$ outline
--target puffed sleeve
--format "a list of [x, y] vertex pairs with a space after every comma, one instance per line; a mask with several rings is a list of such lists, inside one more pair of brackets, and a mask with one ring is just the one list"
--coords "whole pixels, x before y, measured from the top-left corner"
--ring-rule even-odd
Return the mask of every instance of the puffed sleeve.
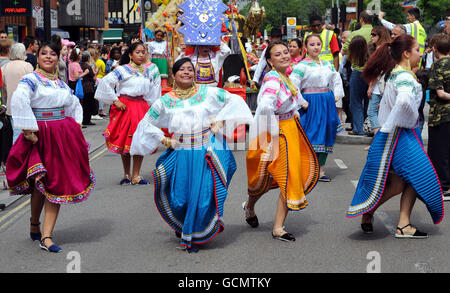
[[161, 140], [164, 136], [164, 132], [159, 128], [155, 125], [163, 125], [159, 127], [167, 126], [164, 123], [165, 115], [167, 115], [162, 101], [159, 99], [153, 103], [153, 104], [142, 120], [140, 122], [133, 136], [132, 143], [130, 149], [130, 155], [139, 155], [144, 156], [150, 154], [157, 149], [161, 142]]
[[153, 64], [148, 68], [147, 68], [150, 81], [150, 87], [151, 87], [147, 93], [144, 97], [147, 102], [150, 106], [157, 100], [161, 97], [161, 78], [160, 73], [157, 66]]
[[66, 116], [72, 117], [78, 124], [81, 124], [83, 119], [83, 110], [78, 98], [76, 96], [72, 94], [72, 90], [67, 86], [66, 85], [68, 92], [68, 98], [66, 103], [64, 106]]
[[254, 118], [250, 126], [250, 140], [256, 139], [260, 134], [268, 132], [274, 137], [278, 136], [278, 131], [279, 129], [278, 122], [275, 116], [276, 104], [281, 87], [281, 80], [274, 76], [269, 76], [269, 73], [264, 79], [262, 86], [260, 89], [257, 99], [257, 107]]
[[31, 75], [27, 75], [21, 79], [12, 97], [11, 102], [11, 112], [14, 122], [14, 127], [23, 130], [28, 130], [37, 131], [39, 130], [36, 119], [31, 107], [31, 100], [35, 93], [37, 89], [37, 85], [36, 81]]
[[385, 122], [384, 122], [380, 131], [387, 133], [392, 132], [396, 127], [407, 128], [411, 129], [417, 127], [419, 115], [418, 109], [420, 105], [420, 101], [418, 98], [419, 93], [418, 93], [413, 81], [413, 77], [408, 73], [403, 73], [398, 76], [394, 82], [394, 85], [396, 94], [395, 101], [390, 113]]
[[118, 96], [115, 90], [116, 84], [123, 80], [123, 73], [120, 66], [118, 67], [99, 81], [95, 95], [95, 99], [107, 104], [111, 104], [118, 100]]
[[305, 75], [306, 68], [305, 67], [302, 63], [298, 63], [293, 67], [293, 71], [291, 73], [289, 77], [298, 91], [297, 102], [300, 106], [306, 103], [307, 102], [303, 97], [301, 93], [301, 91], [303, 83], [303, 78]]
[[225, 60], [231, 53], [231, 50], [225, 42], [221, 42], [220, 49], [221, 50], [217, 53], [218, 63], [219, 68], [221, 68], [222, 67]]
[[342, 79], [340, 75], [335, 69], [334, 65], [328, 62], [328, 66], [332, 72], [332, 74], [330, 84], [331, 90], [332, 90], [336, 98], [340, 98], [339, 99], [345, 96]]
[[213, 122], [225, 121], [225, 135], [230, 137], [237, 126], [243, 124], [249, 124], [252, 120], [253, 116], [248, 106], [242, 97], [231, 93], [223, 89], [215, 87], [207, 87], [208, 91], [207, 93], [208, 97], [212, 97], [212, 106], [217, 108], [217, 112], [215, 114], [215, 118]]

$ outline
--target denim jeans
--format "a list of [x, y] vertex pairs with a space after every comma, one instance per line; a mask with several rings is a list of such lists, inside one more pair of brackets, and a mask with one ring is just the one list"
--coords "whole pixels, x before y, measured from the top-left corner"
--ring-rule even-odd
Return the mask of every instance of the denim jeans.
[[12, 116], [11, 118], [11, 124], [13, 131], [13, 137], [12, 144], [14, 144], [17, 139], [22, 132], [21, 130], [14, 127], [14, 122]]
[[367, 115], [368, 99], [367, 95], [368, 85], [361, 76], [362, 72], [355, 70], [353, 70], [351, 74], [350, 83], [350, 109], [352, 113], [352, 120], [353, 132], [360, 134], [364, 134], [363, 127], [364, 120]]
[[379, 109], [378, 107], [380, 103], [382, 96], [377, 94], [372, 94], [371, 100], [370, 98], [367, 113], [367, 117], [368, 115], [371, 125], [372, 129], [378, 128], [380, 127], [378, 119], [378, 115]]

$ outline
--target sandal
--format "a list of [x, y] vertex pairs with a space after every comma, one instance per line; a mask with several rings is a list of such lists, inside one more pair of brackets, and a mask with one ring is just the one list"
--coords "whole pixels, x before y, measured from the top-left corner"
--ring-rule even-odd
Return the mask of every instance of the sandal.
[[320, 177], [319, 180], [321, 182], [331, 182], [331, 178], [327, 177], [329, 176], [324, 175]]
[[370, 222], [366, 223], [361, 223], [361, 228], [365, 234], [372, 234], [373, 232], [373, 215], [368, 213], [367, 213], [363, 215], [363, 218], [366, 214], [369, 218]]
[[404, 234], [403, 231], [406, 227], [411, 226], [411, 228], [415, 228], [410, 224], [407, 225], [401, 228], [399, 227], [396, 228], [402, 233], [400, 234], [396, 233], [395, 236], [396, 238], [400, 238], [419, 239], [424, 239], [428, 238], [428, 234], [420, 231], [416, 228], [416, 230], [413, 235], [409, 234]]
[[44, 243], [45, 240], [48, 239], [52, 239], [52, 237], [45, 237], [40, 240], [40, 248], [47, 251], [48, 252], [58, 253], [62, 251], [62, 249], [58, 246], [54, 244], [49, 247], [46, 247]]
[[247, 201], [246, 201], [242, 203], [242, 208], [244, 209], [245, 213], [246, 221], [252, 228], [256, 228], [259, 226], [259, 222], [257, 217], [256, 215], [251, 217], [250, 215], [250, 211], [247, 207]]
[[129, 185], [131, 184], [131, 180], [130, 180], [128, 175], [126, 175], [125, 178], [122, 179], [119, 184], [122, 185]]
[[[36, 241], [41, 240], [42, 236], [41, 232], [30, 232], [30, 237], [32, 241]], [[40, 222], [36, 224], [32, 223], [32, 219], [30, 217], [30, 226], [35, 227], [39, 227], [41, 223]]]
[[144, 179], [143, 179], [139, 176], [135, 177], [134, 177], [131, 182], [132, 185], [147, 185], [148, 183], [148, 181]]
[[[279, 229], [275, 229], [275, 230], [272, 234], [273, 239], [275, 239], [287, 242], [291, 242], [295, 241], [295, 237], [292, 234], [285, 231], [284, 230], [283, 228], [277, 228]], [[280, 236], [275, 235], [274, 232], [286, 232]]]

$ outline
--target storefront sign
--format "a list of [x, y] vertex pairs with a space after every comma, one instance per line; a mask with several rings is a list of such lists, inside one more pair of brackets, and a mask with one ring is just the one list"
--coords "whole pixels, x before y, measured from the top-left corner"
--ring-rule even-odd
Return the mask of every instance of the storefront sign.
[[74, 26], [97, 27], [103, 27], [105, 23], [104, 5], [104, 1], [92, 0], [59, 0], [58, 15], [58, 26]]
[[0, 3], [0, 16], [31, 16], [32, 14], [32, 0], [1, 0]]

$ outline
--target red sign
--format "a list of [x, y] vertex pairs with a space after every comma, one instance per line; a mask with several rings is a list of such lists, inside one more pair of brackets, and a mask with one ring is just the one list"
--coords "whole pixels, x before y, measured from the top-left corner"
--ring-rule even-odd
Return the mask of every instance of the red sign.
[[32, 0], [1, 0], [0, 3], [0, 16], [31, 16], [32, 14]]

